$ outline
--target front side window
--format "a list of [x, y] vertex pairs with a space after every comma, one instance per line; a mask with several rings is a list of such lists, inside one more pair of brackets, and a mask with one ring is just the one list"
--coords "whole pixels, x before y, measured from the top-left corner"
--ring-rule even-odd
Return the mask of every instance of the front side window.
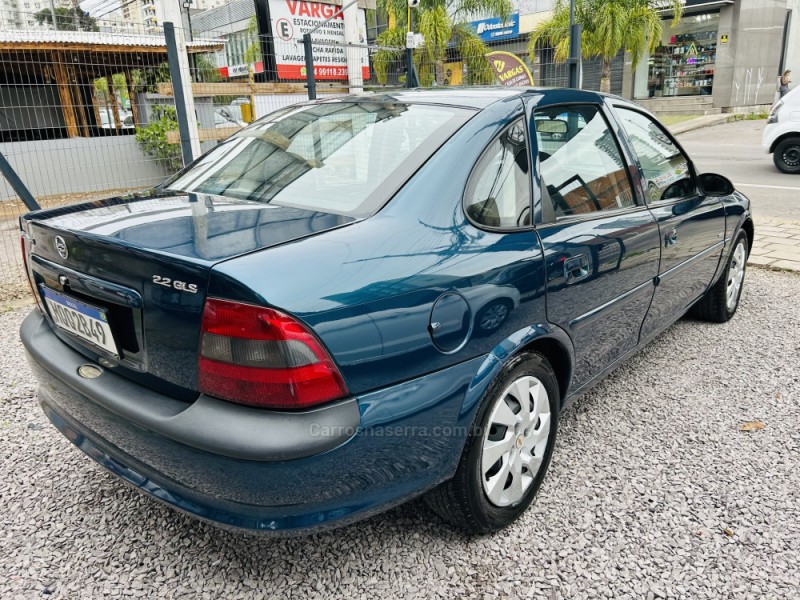
[[556, 218], [571, 217], [600, 211], [636, 206], [625, 165], [615, 139], [598, 107], [589, 105], [536, 108], [534, 120], [540, 165], [540, 175], [543, 191], [543, 210], [546, 221], [551, 214]]
[[647, 182], [647, 202], [685, 198], [693, 196], [695, 188], [687, 159], [664, 131], [653, 119], [639, 112], [621, 107], [616, 107], [616, 111], [638, 158]]
[[513, 228], [531, 225], [529, 158], [529, 152], [523, 119], [518, 119], [490, 144], [475, 166], [467, 185], [465, 196], [465, 209], [470, 218], [479, 225], [501, 228]]
[[382, 207], [394, 191], [414, 173], [474, 112], [466, 109], [379, 101], [333, 102], [288, 108], [274, 113], [237, 133], [210, 152], [188, 170], [168, 182], [165, 187], [170, 190], [210, 194], [296, 208], [356, 217], [368, 217]]

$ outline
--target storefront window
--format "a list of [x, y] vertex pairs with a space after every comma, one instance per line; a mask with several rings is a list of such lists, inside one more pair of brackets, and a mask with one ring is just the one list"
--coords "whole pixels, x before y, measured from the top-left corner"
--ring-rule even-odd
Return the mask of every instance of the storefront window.
[[716, 54], [719, 12], [684, 16], [676, 27], [669, 27], [669, 21], [665, 21], [662, 36], [661, 44], [647, 60], [646, 87], [643, 80], [644, 69], [637, 70], [636, 98], [669, 97], [691, 95], [708, 95], [712, 94]]

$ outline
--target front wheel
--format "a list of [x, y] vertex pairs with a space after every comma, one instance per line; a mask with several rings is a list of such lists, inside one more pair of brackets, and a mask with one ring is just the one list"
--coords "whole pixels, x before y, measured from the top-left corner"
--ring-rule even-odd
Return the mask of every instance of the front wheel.
[[747, 235], [744, 231], [740, 231], [734, 242], [724, 273], [720, 278], [693, 307], [692, 314], [697, 317], [712, 322], [724, 322], [729, 320], [737, 310], [743, 286], [748, 254], [748, 240]]
[[800, 137], [791, 137], [781, 141], [775, 148], [773, 155], [774, 165], [781, 171], [785, 173], [794, 174], [800, 173]]
[[484, 396], [454, 477], [426, 495], [426, 502], [437, 514], [468, 533], [484, 534], [502, 529], [518, 518], [531, 503], [546, 473], [555, 443], [559, 408], [558, 384], [552, 367], [542, 355], [532, 352], [518, 355], [503, 369]]

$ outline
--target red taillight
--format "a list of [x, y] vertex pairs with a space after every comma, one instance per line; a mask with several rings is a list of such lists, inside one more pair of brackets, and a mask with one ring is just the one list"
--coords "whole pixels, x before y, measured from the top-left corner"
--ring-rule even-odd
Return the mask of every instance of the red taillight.
[[204, 308], [199, 353], [199, 386], [201, 392], [237, 403], [263, 407], [288, 409], [309, 407], [346, 396], [348, 392], [343, 380], [332, 360], [315, 336], [300, 322], [287, 315], [272, 309], [223, 300], [208, 298]]

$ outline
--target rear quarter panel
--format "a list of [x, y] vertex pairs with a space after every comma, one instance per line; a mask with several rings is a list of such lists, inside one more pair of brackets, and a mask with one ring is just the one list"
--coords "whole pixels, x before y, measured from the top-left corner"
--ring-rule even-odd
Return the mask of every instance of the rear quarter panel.
[[[213, 269], [209, 285], [209, 295], [278, 307], [302, 319], [314, 329], [331, 352], [352, 393], [359, 393], [408, 379], [487, 354], [510, 335], [544, 319], [544, 275], [539, 242], [534, 230], [503, 234], [478, 230], [466, 220], [461, 206], [462, 194], [471, 169], [488, 143], [516, 115], [523, 113], [519, 97], [496, 103], [474, 117], [442, 147], [377, 215], [339, 230], [222, 263]], [[443, 353], [433, 343], [428, 329], [435, 300], [449, 290], [463, 295], [470, 314], [468, 342], [451, 353]], [[512, 308], [506, 321], [490, 335], [475, 335], [473, 319], [492, 291], [511, 299]]]

